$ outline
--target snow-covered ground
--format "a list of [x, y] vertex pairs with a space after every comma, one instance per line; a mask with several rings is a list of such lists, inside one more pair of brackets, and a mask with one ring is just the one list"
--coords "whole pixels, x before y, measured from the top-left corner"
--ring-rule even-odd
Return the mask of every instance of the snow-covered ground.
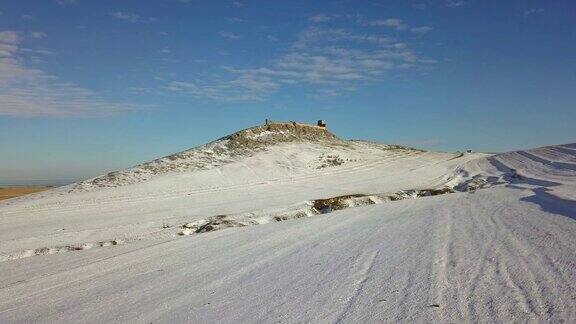
[[[483, 321], [576, 321], [576, 145], [572, 144], [495, 155], [432, 153], [361, 141], [343, 141], [327, 136], [315, 141], [313, 131], [296, 129], [297, 136], [288, 140], [261, 142], [280, 134], [295, 135], [290, 129], [253, 130], [239, 141], [232, 136], [179, 156], [156, 160], [144, 178], [139, 172], [146, 164], [109, 177], [0, 203], [0, 322], [174, 322], [300, 322]], [[220, 146], [213, 160], [206, 151]]]

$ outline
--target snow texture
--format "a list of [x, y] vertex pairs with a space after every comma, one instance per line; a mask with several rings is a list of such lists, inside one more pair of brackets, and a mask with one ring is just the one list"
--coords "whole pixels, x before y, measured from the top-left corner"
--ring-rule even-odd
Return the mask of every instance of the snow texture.
[[0, 322], [431, 322], [576, 322], [576, 143], [494, 155], [475, 153], [434, 153], [369, 142], [341, 140], [321, 128], [278, 124], [245, 130], [209, 144], [169, 157], [66, 187], [0, 202]]

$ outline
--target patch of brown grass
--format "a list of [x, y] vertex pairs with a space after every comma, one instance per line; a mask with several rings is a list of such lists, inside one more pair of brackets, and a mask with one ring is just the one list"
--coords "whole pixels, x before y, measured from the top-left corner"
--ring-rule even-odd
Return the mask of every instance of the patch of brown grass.
[[0, 200], [8, 199], [39, 192], [50, 189], [50, 187], [36, 186], [31, 186], [27, 187], [0, 187]]

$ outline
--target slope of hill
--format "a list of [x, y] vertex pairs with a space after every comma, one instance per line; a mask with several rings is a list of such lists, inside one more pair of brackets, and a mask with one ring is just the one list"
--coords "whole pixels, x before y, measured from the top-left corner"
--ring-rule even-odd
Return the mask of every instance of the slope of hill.
[[346, 145], [345, 141], [340, 140], [324, 128], [305, 124], [279, 123], [271, 123], [267, 125], [248, 128], [199, 147], [177, 153], [145, 163], [129, 169], [113, 172], [76, 184], [73, 190], [87, 190], [100, 187], [114, 187], [141, 182], [170, 172], [187, 172], [210, 169], [248, 157], [271, 146], [281, 143], [298, 142], [321, 142], [326, 145]]
[[571, 144], [493, 155], [425, 152], [369, 142], [341, 140], [332, 135], [306, 137], [286, 136], [286, 129], [256, 130], [230, 136], [184, 154], [184, 161], [196, 161], [216, 143], [222, 147], [221, 158], [207, 159], [207, 167], [165, 167], [178, 159], [161, 159], [151, 177], [132, 178], [138, 167], [124, 171], [124, 177], [73, 187], [0, 203], [0, 287], [0, 321], [26, 321], [267, 322], [361, 322], [422, 321], [458, 322], [467, 321], [575, 321], [576, 313], [576, 145]]
[[[11, 217], [0, 219], [0, 233], [10, 241], [0, 247], [0, 260], [16, 256], [35, 254], [36, 249], [98, 243], [111, 240], [132, 241], [155, 234], [164, 226], [175, 226], [221, 214], [260, 213], [271, 209], [282, 210], [304, 205], [311, 199], [358, 193], [392, 192], [422, 186], [427, 188], [442, 185], [443, 179], [415, 176], [420, 173], [424, 174], [426, 166], [439, 164], [434, 174], [440, 177], [457, 162], [452, 160], [457, 154], [423, 152], [394, 145], [388, 145], [369, 142], [340, 140], [323, 129], [303, 125], [317, 132], [320, 137], [311, 140], [286, 136], [286, 132], [282, 127], [274, 132], [258, 129], [256, 140], [253, 129], [246, 130], [212, 143], [235, 142], [231, 147], [249, 151], [221, 164], [219, 158], [209, 159], [210, 167], [199, 170], [194, 169], [168, 172], [157, 172], [150, 178], [133, 181], [132, 174], [138, 174], [139, 167], [119, 171], [131, 181], [115, 180], [107, 183], [112, 187], [97, 187], [92, 180], [39, 194], [35, 197], [3, 201], [2, 213]], [[37, 226], [25, 230], [26, 235], [13, 231], [14, 227], [25, 228], [32, 220]], [[207, 145], [186, 152], [205, 155]], [[172, 229], [164, 232], [172, 236], [176, 231]], [[172, 163], [169, 158], [160, 163]], [[414, 176], [406, 177], [407, 172]], [[310, 186], [303, 190], [301, 186]]]

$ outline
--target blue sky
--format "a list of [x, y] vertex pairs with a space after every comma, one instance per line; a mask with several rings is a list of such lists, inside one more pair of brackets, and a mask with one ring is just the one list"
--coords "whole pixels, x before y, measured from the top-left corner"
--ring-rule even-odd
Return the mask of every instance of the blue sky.
[[328, 120], [330, 130], [343, 137], [411, 145], [425, 149], [451, 151], [467, 149], [501, 151], [576, 141], [576, 1], [484, 1], [476, 0], [362, 1], [221, 1], [180, 0], [134, 1], [76, 0], [16, 1], [4, 0], [0, 6], [0, 182], [36, 179], [69, 180], [89, 177], [199, 145], [239, 129], [263, 122], [264, 118], [305, 121]]

